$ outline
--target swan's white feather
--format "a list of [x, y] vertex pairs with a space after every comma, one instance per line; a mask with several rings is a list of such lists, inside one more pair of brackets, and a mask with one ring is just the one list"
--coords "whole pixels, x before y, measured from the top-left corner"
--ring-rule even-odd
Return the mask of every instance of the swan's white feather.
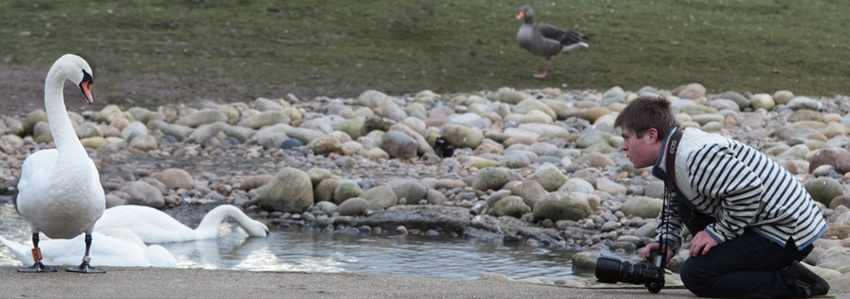
[[111, 228], [124, 228], [133, 232], [146, 243], [160, 243], [179, 242], [217, 238], [221, 222], [228, 217], [235, 219], [241, 228], [251, 237], [267, 237], [268, 229], [266, 225], [247, 216], [237, 207], [230, 205], [221, 205], [208, 212], [197, 228], [192, 229], [163, 212], [151, 207], [135, 205], [122, 205], [107, 209], [95, 225], [96, 230]]
[[[145, 246], [131, 231], [122, 232], [118, 230], [106, 230], [92, 233], [93, 242], [90, 250], [91, 266], [134, 267], [177, 267], [177, 262], [173, 255], [159, 245]], [[43, 255], [42, 264], [52, 266], [78, 265], [86, 249], [82, 246], [84, 235], [80, 235], [72, 239], [50, 239], [40, 241], [39, 246]], [[20, 261], [26, 265], [32, 263], [31, 247], [12, 241], [0, 236], [0, 243], [4, 244]]]

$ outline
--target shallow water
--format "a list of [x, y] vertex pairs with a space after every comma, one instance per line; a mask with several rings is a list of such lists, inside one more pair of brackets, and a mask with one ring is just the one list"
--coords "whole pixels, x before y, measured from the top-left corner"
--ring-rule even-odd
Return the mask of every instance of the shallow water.
[[[323, 272], [409, 276], [454, 279], [476, 279], [484, 273], [499, 273], [512, 279], [541, 278], [552, 281], [561, 279], [572, 281], [593, 276], [593, 272], [574, 272], [571, 266], [571, 252], [555, 249], [533, 248], [525, 245], [503, 244], [491, 241], [469, 239], [447, 236], [422, 236], [418, 235], [398, 236], [320, 232], [304, 228], [273, 229], [268, 238], [249, 238], [237, 225], [226, 222], [222, 225], [219, 239], [189, 242], [161, 244], [177, 258], [179, 268], [223, 269], [233, 270]], [[0, 208], [0, 234], [9, 239], [24, 244], [31, 245], [29, 229], [16, 212], [11, 204], [2, 204]], [[23, 265], [4, 246], [0, 246], [0, 266], [18, 266]]]

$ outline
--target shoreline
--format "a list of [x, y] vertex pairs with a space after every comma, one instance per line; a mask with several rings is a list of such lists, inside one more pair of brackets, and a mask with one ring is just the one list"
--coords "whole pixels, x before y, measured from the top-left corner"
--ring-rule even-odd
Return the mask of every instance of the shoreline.
[[515, 298], [519, 297], [544, 298], [620, 298], [627, 296], [634, 298], [679, 298], [696, 296], [683, 289], [663, 289], [659, 294], [652, 294], [642, 288], [630, 286], [611, 288], [575, 288], [525, 283], [484, 280], [456, 280], [395, 276], [291, 272], [260, 272], [219, 270], [140, 268], [119, 268], [103, 267], [108, 273], [92, 275], [64, 272], [35, 274], [17, 273], [14, 267], [0, 267], [0, 280], [4, 281], [4, 287], [0, 289], [0, 297], [19, 297], [107, 298], [124, 297], [147, 298], [372, 298]]

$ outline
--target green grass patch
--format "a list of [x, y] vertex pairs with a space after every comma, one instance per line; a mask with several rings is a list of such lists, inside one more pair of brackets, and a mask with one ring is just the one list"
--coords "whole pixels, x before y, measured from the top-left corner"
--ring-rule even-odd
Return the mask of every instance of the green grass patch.
[[[108, 101], [161, 102], [203, 99], [244, 102], [259, 97], [280, 97], [289, 92], [305, 99], [317, 96], [354, 97], [369, 88], [397, 95], [428, 89], [442, 93], [493, 90], [503, 86], [525, 88], [606, 89], [617, 85], [634, 91], [645, 85], [668, 89], [695, 81], [704, 84], [710, 91], [771, 92], [782, 89], [813, 96], [847, 94], [846, 80], [850, 77], [850, 35], [846, 34], [850, 7], [841, 0], [698, 0], [626, 1], [586, 0], [558, 1], [349, 1], [345, 0], [233, 1], [0, 1], [1, 67], [44, 70], [63, 53], [76, 53], [87, 58], [94, 68], [97, 92], [109, 95]], [[553, 58], [549, 77], [541, 81], [530, 76], [541, 71], [544, 60], [521, 49], [514, 38], [521, 21], [514, 19], [521, 5], [528, 3], [536, 10], [536, 20], [587, 34], [590, 46]]]

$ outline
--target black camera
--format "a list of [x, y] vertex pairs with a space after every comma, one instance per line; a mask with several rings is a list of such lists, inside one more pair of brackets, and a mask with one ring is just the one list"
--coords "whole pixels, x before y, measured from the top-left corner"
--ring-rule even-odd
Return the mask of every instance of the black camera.
[[604, 255], [604, 254], [597, 259], [595, 274], [599, 282], [608, 283], [624, 282], [634, 284], [644, 284], [651, 293], [658, 293], [664, 285], [664, 280], [663, 257], [658, 250], [650, 253], [650, 264], [633, 263], [614, 256]]

